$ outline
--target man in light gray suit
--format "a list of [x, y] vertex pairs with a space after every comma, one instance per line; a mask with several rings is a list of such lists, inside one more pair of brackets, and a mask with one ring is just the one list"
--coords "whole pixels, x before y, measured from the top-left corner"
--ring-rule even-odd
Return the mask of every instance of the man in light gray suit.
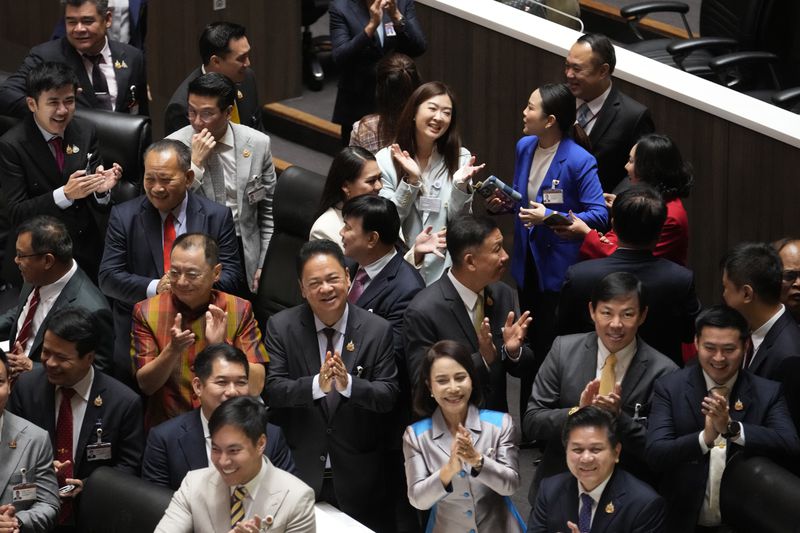
[[[0, 350], [0, 444], [0, 526], [1, 531], [18, 531], [22, 533], [34, 533], [50, 531], [55, 524], [59, 508], [58, 486], [53, 465], [53, 455], [48, 434], [42, 429], [4, 410], [10, 394], [9, 366], [5, 353]], [[28, 482], [35, 483], [35, 491], [23, 489], [20, 485]]]
[[643, 285], [632, 273], [618, 272], [607, 275], [596, 287], [587, 303], [596, 332], [557, 337], [535, 379], [523, 422], [523, 430], [526, 437], [546, 442], [543, 460], [536, 469], [528, 500], [534, 505], [539, 484], [543, 478], [566, 471], [565, 453], [560, 437], [563, 426], [572, 410], [589, 405], [597, 406], [617, 416], [623, 451], [620, 460], [624, 468], [641, 480], [650, 481], [653, 476], [646, 466], [644, 459], [647, 414], [655, 380], [661, 376], [677, 370], [676, 364], [641, 340], [636, 333], [648, 314]]
[[211, 72], [192, 80], [188, 89], [188, 118], [191, 124], [171, 134], [168, 138], [180, 141], [190, 147], [192, 152], [192, 168], [195, 178], [191, 188], [197, 193], [226, 206], [232, 211], [248, 285], [253, 292], [257, 291], [262, 266], [273, 231], [272, 203], [276, 180], [268, 136], [250, 127], [230, 122], [236, 91], [234, 83], [222, 74]]

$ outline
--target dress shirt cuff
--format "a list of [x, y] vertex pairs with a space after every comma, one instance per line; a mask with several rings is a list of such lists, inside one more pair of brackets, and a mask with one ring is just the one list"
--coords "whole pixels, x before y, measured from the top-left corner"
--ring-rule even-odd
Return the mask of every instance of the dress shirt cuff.
[[63, 186], [58, 188], [53, 191], [53, 198], [56, 205], [61, 209], [67, 209], [73, 205], [73, 201], [68, 199], [65, 194]]
[[490, 371], [490, 366], [482, 355], [481, 354], [481, 359], [487, 371]]
[[197, 166], [193, 161], [191, 164], [191, 168], [194, 173], [194, 183], [192, 184], [196, 186], [192, 188], [193, 190], [198, 187], [202, 184], [205, 171], [206, 170], [202, 167]]
[[704, 440], [704, 431], [700, 431], [699, 433], [699, 437], [698, 438], [700, 447], [703, 455], [707, 454], [708, 453], [710, 449], [706, 444]]
[[319, 374], [314, 376], [312, 383], [312, 396], [314, 400], [321, 399], [327, 395], [321, 390], [319, 383]]
[[148, 285], [146, 292], [148, 298], [150, 298], [156, 295], [157, 294], [157, 290], [158, 284], [160, 281], [159, 279], [153, 279]]
[[740, 422], [740, 426], [741, 430], [738, 436], [734, 438], [730, 439], [730, 442], [744, 447], [745, 445], [745, 430], [744, 426], [745, 425]]
[[98, 204], [102, 205], [106, 205], [110, 203], [111, 197], [110, 191], [105, 192], [107, 193], [103, 193], [99, 195], [97, 193], [93, 193], [95, 199]]
[[501, 357], [503, 361], [507, 358], [512, 361], [515, 362], [519, 361], [522, 353], [522, 344], [518, 349], [516, 354], [512, 355], [506, 348], [504, 343], [501, 349]]
[[352, 391], [353, 377], [350, 375], [348, 375], [348, 383], [344, 391], [339, 391], [340, 395], [344, 397], [349, 398], [351, 397]]

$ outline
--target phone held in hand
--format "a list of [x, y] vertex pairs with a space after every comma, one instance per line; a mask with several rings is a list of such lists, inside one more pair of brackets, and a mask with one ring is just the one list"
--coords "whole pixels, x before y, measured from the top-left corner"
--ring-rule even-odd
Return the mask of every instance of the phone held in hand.
[[[482, 182], [476, 182], [475, 187], [476, 191], [487, 200], [486, 205], [489, 212], [494, 214], [511, 213], [519, 209], [519, 204], [522, 199], [521, 194], [493, 175]], [[499, 200], [500, 204], [496, 205], [490, 201], [494, 199]]]
[[556, 212], [552, 212], [551, 214], [545, 217], [543, 221], [545, 225], [550, 226], [568, 226], [572, 224], [572, 220], [560, 213]]

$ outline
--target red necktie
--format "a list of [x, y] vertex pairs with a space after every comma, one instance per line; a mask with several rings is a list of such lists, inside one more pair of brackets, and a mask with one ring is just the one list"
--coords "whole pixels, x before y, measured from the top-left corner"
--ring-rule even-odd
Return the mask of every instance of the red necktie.
[[54, 136], [47, 142], [52, 146], [54, 150], [55, 155], [55, 159], [59, 172], [63, 173], [65, 164], [65, 158], [62, 139], [60, 137]]
[[164, 273], [166, 274], [170, 268], [170, 260], [171, 250], [176, 237], [176, 232], [174, 224], [175, 218], [173, 214], [169, 213], [164, 221], [163, 230], [163, 259]]
[[747, 349], [743, 364], [743, 369], [748, 369], [752, 362], [754, 355], [754, 347], [753, 342], [751, 337], [748, 343], [748, 349]]
[[348, 302], [355, 305], [365, 290], [365, 285], [370, 279], [363, 267], [360, 267], [357, 272], [352, 286], [348, 296]]
[[[75, 390], [70, 388], [61, 388], [60, 390], [62, 395], [56, 427], [56, 442], [55, 459], [62, 463], [70, 461], [69, 465], [62, 467], [57, 476], [58, 482], [60, 487], [66, 485], [66, 478], [73, 478], [73, 416], [71, 402], [71, 398], [75, 395]], [[61, 510], [59, 516], [59, 524], [65, 524], [72, 516], [72, 499], [62, 499]]]
[[32, 334], [32, 322], [40, 300], [39, 287], [35, 287], [30, 300], [28, 310], [23, 323], [17, 335], [15, 342], [20, 343], [24, 350], [26, 345]]

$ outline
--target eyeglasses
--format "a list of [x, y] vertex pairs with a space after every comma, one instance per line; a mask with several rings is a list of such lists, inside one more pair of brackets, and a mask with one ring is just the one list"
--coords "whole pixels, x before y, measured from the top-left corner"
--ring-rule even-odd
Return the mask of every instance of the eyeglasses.
[[171, 282], [175, 282], [179, 280], [181, 276], [185, 276], [187, 280], [191, 281], [195, 281], [203, 276], [204, 272], [194, 271], [179, 271], [170, 269], [167, 274]]
[[782, 278], [783, 282], [790, 283], [794, 283], [797, 278], [800, 277], [800, 270], [784, 270], [782, 274]]
[[20, 254], [18, 251], [15, 255], [16, 258], [21, 259], [38, 256], [40, 256], [52, 253], [51, 251], [47, 251], [43, 252], [27, 254]]
[[218, 112], [212, 111], [202, 111], [198, 113], [197, 111], [190, 109], [187, 113], [187, 117], [190, 121], [193, 120], [198, 116], [202, 122], [208, 122], [215, 118]]

